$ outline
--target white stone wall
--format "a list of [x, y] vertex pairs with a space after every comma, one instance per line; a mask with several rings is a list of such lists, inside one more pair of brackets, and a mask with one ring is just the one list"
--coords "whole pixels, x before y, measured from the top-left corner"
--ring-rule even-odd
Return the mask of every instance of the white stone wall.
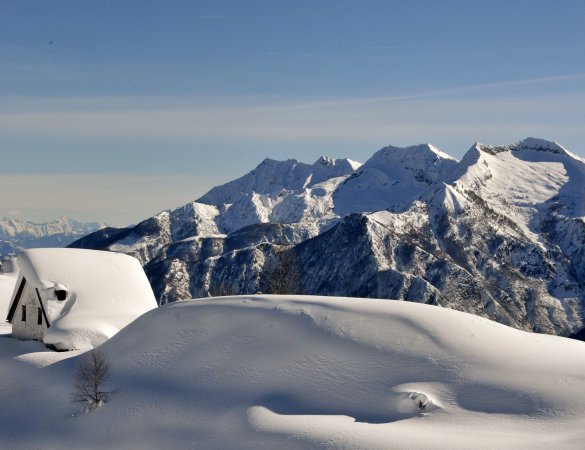
[[[32, 339], [42, 341], [47, 325], [44, 316], [42, 316], [42, 324], [38, 325], [38, 310], [41, 306], [34, 288], [27, 282], [21, 295], [19, 303], [12, 319], [12, 336], [19, 339], [28, 340]], [[22, 310], [23, 304], [26, 308], [26, 321], [22, 321]]]

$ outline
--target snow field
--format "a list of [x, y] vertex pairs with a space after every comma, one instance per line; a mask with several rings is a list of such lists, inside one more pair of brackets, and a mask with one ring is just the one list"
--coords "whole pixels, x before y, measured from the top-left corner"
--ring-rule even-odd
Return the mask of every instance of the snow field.
[[[0, 390], [3, 403], [17, 406], [0, 410], [0, 441], [13, 448], [80, 448], [114, 447], [119, 448], [449, 448], [581, 448], [585, 437], [582, 408], [585, 403], [585, 343], [557, 337], [526, 333], [465, 313], [420, 304], [384, 300], [301, 296], [245, 296], [180, 302], [149, 311], [101, 346], [112, 364], [111, 396], [103, 407], [90, 414], [79, 414], [67, 398], [73, 382], [76, 354], [45, 352], [40, 344], [0, 337]], [[425, 410], [419, 410], [419, 400], [427, 403]], [[31, 427], [31, 416], [38, 425]]]

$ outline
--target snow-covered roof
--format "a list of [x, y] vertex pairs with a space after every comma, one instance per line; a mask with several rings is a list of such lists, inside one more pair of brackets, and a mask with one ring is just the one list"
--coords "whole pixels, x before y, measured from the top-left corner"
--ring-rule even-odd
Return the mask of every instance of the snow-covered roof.
[[[26, 278], [27, 283], [38, 289], [50, 326], [45, 332], [43, 341], [60, 349], [83, 349], [98, 346], [121, 329], [141, 315], [157, 306], [152, 289], [138, 260], [128, 255], [110, 252], [80, 249], [58, 248], [25, 249], [18, 257], [17, 261], [21, 277]], [[66, 290], [66, 300], [58, 300], [56, 292]], [[15, 302], [15, 293], [11, 301]]]

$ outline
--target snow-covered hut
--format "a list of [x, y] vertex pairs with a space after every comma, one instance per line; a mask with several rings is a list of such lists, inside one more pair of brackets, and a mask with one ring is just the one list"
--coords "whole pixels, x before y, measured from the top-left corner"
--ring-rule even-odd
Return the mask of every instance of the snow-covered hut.
[[7, 321], [12, 323], [12, 337], [24, 340], [38, 340], [58, 350], [88, 349], [98, 346], [141, 315], [157, 306], [151, 287], [138, 260], [125, 254], [93, 250], [60, 248], [25, 249], [17, 258], [19, 274], [9, 305]]

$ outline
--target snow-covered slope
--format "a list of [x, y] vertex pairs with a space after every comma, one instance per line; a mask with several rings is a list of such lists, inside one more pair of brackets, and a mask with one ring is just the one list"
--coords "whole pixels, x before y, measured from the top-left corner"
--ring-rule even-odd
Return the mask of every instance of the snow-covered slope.
[[352, 212], [373, 212], [385, 209], [397, 210], [409, 205], [414, 201], [421, 198], [422, 194], [430, 188], [442, 183], [457, 164], [457, 160], [441, 151], [430, 144], [424, 144], [416, 146], [403, 148], [388, 146], [378, 151], [350, 177], [340, 185], [334, 196], [335, 212], [342, 217]]
[[543, 219], [535, 216], [549, 213], [548, 209], [555, 204], [562, 208], [561, 214], [566, 218], [585, 217], [585, 161], [556, 144], [538, 139], [530, 138], [512, 145], [495, 147], [476, 143], [468, 152], [450, 181], [461, 192], [471, 191], [475, 195], [481, 197], [489, 206], [516, 223], [525, 234], [535, 241], [544, 238], [534, 226], [533, 219]]
[[201, 203], [217, 205], [236, 203], [247, 197], [249, 193], [254, 192], [258, 194], [270, 194], [281, 191], [295, 191], [305, 187], [309, 187], [329, 179], [350, 174], [360, 167], [360, 163], [347, 159], [335, 159], [322, 156], [312, 166], [295, 160], [280, 161], [265, 159], [258, 167], [242, 177], [226, 184], [212, 189], [197, 201]]
[[496, 147], [476, 143], [459, 162], [429, 144], [401, 148], [385, 146], [360, 167], [350, 161], [322, 159], [312, 165], [291, 161], [278, 162], [267, 160], [246, 176], [212, 190], [196, 202], [157, 215], [130, 229], [103, 230], [77, 242], [74, 246], [121, 251], [135, 256], [143, 263], [160, 304], [184, 298], [209, 296], [213, 292], [250, 293], [261, 291], [264, 268], [279, 252], [285, 251], [299, 262], [303, 293], [388, 298], [430, 303], [470, 312], [522, 329], [568, 336], [585, 327], [585, 161], [555, 143], [529, 138], [515, 144]]
[[9, 304], [17, 281], [18, 273], [15, 262], [12, 260], [7, 260], [2, 267], [4, 271], [0, 276], [0, 317], [5, 319], [8, 313]]
[[516, 449], [581, 449], [585, 438], [582, 409], [585, 402], [585, 343], [563, 338], [526, 333], [465, 313], [411, 303], [382, 300], [317, 297], [246, 296], [179, 302], [148, 312], [102, 346], [111, 364], [111, 378], [104, 388], [112, 393], [102, 408], [87, 414], [77, 414], [78, 407], [69, 402], [78, 357], [45, 351], [39, 344], [0, 338], [0, 400], [11, 407], [0, 408], [0, 441], [8, 448], [192, 448], [218, 449], [235, 448], [273, 448]]
[[35, 223], [13, 219], [3, 218], [0, 221], [0, 259], [16, 256], [17, 253], [24, 248], [43, 247], [64, 247], [83, 236], [100, 229], [104, 228], [104, 224], [95, 222], [89, 223], [84, 223], [66, 218], [61, 218], [45, 223]]
[[215, 206], [218, 210], [217, 225], [225, 233], [235, 231], [245, 226], [260, 223], [275, 222], [293, 224], [297, 224], [297, 234], [303, 239], [319, 233], [330, 221], [339, 217], [332, 213], [333, 203], [331, 196], [341, 182], [362, 164], [346, 159], [338, 160], [322, 156], [312, 165], [301, 163], [295, 160], [279, 161], [266, 159], [255, 169], [241, 178], [212, 189], [196, 202]]

